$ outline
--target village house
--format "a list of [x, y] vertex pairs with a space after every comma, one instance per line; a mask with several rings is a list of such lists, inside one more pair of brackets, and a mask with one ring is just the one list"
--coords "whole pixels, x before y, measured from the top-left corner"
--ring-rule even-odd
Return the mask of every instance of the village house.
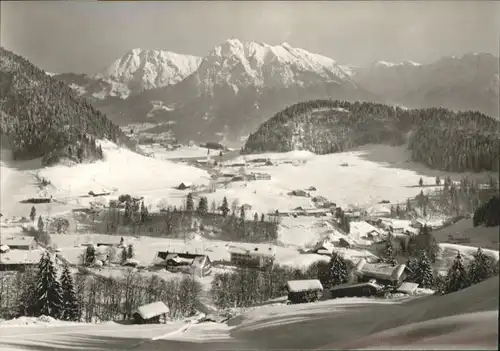
[[247, 250], [238, 248], [234, 248], [230, 250], [230, 262], [238, 266], [252, 268], [264, 269], [270, 267], [274, 264], [275, 254], [275, 249], [271, 247], [268, 248], [268, 250], [260, 250], [257, 247], [252, 250]]
[[[33, 269], [37, 268], [42, 255], [46, 251], [40, 250], [33, 250], [29, 251], [25, 250], [8, 250], [10, 251], [0, 254], [0, 271], [12, 271], [23, 272], [27, 269]], [[56, 262], [56, 254], [52, 254], [51, 257], [54, 262]]]
[[133, 319], [136, 324], [151, 324], [166, 323], [169, 312], [169, 308], [161, 301], [157, 301], [152, 303], [141, 306], [133, 313]]
[[358, 282], [368, 282], [374, 279], [377, 284], [391, 286], [395, 287], [400, 285], [407, 277], [410, 272], [407, 266], [404, 264], [393, 266], [389, 264], [381, 263], [368, 263], [364, 258], [359, 261], [354, 270], [354, 274], [358, 277]]
[[376, 227], [365, 221], [352, 221], [354, 222], [350, 222], [350, 231], [353, 232], [357, 233], [361, 238], [372, 239], [372, 240], [377, 238], [381, 236], [382, 231]]
[[193, 274], [197, 276], [202, 277], [210, 275], [212, 264], [210, 259], [207, 255], [186, 253], [179, 253], [164, 251], [158, 251], [153, 261], [154, 265], [158, 267], [163, 267], [167, 270], [173, 272], [180, 272], [188, 274]]
[[1, 236], [0, 239], [2, 245], [7, 245], [9, 249], [14, 250], [37, 250], [38, 245], [34, 237], [31, 237], [19, 235], [13, 236]]
[[309, 280], [291, 280], [287, 282], [288, 300], [292, 303], [304, 303], [316, 301], [320, 299], [323, 293], [323, 287], [320, 281], [316, 279]]

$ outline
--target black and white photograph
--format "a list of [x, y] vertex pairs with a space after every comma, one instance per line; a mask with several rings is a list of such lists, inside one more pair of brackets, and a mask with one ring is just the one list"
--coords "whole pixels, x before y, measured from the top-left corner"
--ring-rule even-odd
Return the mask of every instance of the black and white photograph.
[[0, 351], [97, 350], [199, 351], [290, 350], [498, 350], [500, 202], [500, 1], [265, 1], [97, 1], [0, 1]]

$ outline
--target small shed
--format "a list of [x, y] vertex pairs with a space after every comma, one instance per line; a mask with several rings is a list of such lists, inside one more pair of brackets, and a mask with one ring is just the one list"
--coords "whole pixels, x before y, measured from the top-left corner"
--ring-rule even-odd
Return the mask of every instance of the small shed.
[[398, 292], [411, 295], [415, 294], [419, 285], [420, 284], [408, 282], [403, 282], [396, 290], [396, 292]]
[[184, 190], [188, 189], [192, 187], [192, 184], [187, 182], [181, 182], [177, 187], [178, 190]]
[[1, 245], [0, 246], [0, 253], [5, 253], [9, 251], [10, 249], [8, 245], [3, 244]]
[[312, 279], [310, 280], [292, 280], [287, 282], [288, 296], [288, 300], [292, 303], [304, 303], [316, 301], [320, 299], [323, 293], [323, 287], [320, 281], [316, 279]]
[[146, 305], [140, 306], [133, 314], [133, 319], [136, 324], [157, 324], [162, 322], [166, 322], [167, 316], [169, 312], [169, 308], [161, 301], [157, 301]]
[[341, 238], [340, 237], [338, 245], [341, 247], [346, 248], [352, 248], [354, 245], [355, 244], [354, 241], [349, 238], [345, 237]]

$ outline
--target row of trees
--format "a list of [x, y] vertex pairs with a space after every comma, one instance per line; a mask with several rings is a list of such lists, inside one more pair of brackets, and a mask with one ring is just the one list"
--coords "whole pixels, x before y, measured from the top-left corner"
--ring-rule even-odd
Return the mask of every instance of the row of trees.
[[[101, 257], [103, 253], [101, 252], [97, 252], [96, 248], [92, 245], [88, 245], [84, 250], [80, 257], [81, 257], [81, 263], [85, 266], [89, 266], [97, 263], [97, 262]], [[128, 246], [120, 246], [121, 248], [119, 259], [122, 264], [128, 260], [134, 258], [135, 254], [133, 245], [129, 244]], [[108, 247], [106, 252], [106, 256], [102, 263], [116, 262], [118, 253], [115, 247]]]
[[56, 268], [51, 260], [44, 256], [41, 260], [38, 272], [31, 270], [2, 276], [0, 282], [0, 318], [8, 319], [23, 316], [38, 316], [45, 315], [60, 319], [76, 321], [97, 322], [129, 319], [134, 311], [141, 305], [157, 301], [163, 301], [169, 306], [171, 318], [177, 319], [192, 315], [195, 311], [195, 307], [201, 290], [201, 285], [190, 276], [165, 281], [156, 275], [146, 278], [128, 269], [123, 277], [105, 277], [97, 275], [89, 275], [78, 273], [73, 276], [68, 267], [64, 267], [60, 278], [58, 279]]
[[107, 233], [115, 233], [118, 225], [124, 225], [130, 227], [135, 234], [140, 233], [147, 235], [173, 235], [177, 234], [186, 235], [191, 232], [209, 228], [220, 234], [221, 239], [256, 242], [265, 241], [273, 241], [277, 239], [277, 229], [279, 221], [279, 216], [274, 216], [272, 221], [266, 220], [264, 214], [253, 213], [253, 216], [247, 213], [247, 208], [243, 205], [239, 205], [235, 199], [230, 206], [226, 197], [219, 206], [214, 200], [209, 207], [208, 199], [203, 196], [199, 197], [196, 204], [192, 193], [188, 193], [183, 206], [179, 207], [166, 205], [157, 213], [149, 213], [143, 202], [132, 201], [125, 197], [121, 198], [125, 204], [125, 210], [122, 214], [116, 206], [112, 206], [104, 213], [104, 221], [93, 225], [105, 224]]
[[[488, 183], [481, 184], [465, 177], [460, 180], [459, 184], [455, 184], [449, 177], [445, 177], [442, 188], [424, 194], [423, 190], [413, 199], [407, 199], [406, 205], [398, 204], [391, 206], [391, 217], [396, 218], [413, 218], [422, 216], [425, 217], [434, 215], [457, 216], [466, 216], [474, 214], [480, 207], [498, 193], [498, 180], [490, 176]], [[439, 176], [436, 180], [436, 184], [442, 184]], [[423, 181], [421, 178], [418, 184], [423, 185]], [[494, 199], [490, 204], [494, 205]]]
[[478, 249], [473, 259], [467, 267], [464, 263], [462, 255], [458, 252], [456, 257], [453, 262], [452, 266], [448, 269], [447, 273], [443, 277], [439, 277], [436, 282], [436, 290], [443, 294], [455, 292], [481, 282], [499, 274], [499, 266], [498, 261], [492, 257], [485, 254], [481, 248]]

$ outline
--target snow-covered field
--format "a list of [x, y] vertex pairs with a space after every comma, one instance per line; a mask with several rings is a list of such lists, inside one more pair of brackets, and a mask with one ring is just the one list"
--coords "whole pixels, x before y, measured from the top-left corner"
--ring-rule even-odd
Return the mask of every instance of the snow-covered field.
[[[378, 203], [385, 199], [392, 203], [405, 202], [407, 198], [416, 196], [422, 190], [417, 185], [421, 176], [426, 184], [435, 184], [435, 178], [438, 174], [442, 178], [449, 175], [456, 181], [463, 175], [428, 170], [421, 165], [408, 161], [408, 154], [406, 148], [380, 145], [373, 145], [354, 151], [324, 155], [316, 155], [307, 151], [294, 151], [286, 153], [272, 153], [241, 156], [227, 163], [241, 163], [247, 159], [268, 158], [277, 165], [256, 167], [247, 163], [246, 172], [259, 172], [271, 174], [271, 180], [260, 180], [244, 183], [230, 183], [227, 187], [209, 195], [209, 201], [214, 199], [220, 202], [225, 195], [229, 200], [238, 199], [240, 204], [246, 203], [252, 205], [252, 211], [267, 213], [276, 209], [289, 210], [299, 206], [312, 207], [311, 198], [287, 196], [288, 192], [298, 189], [306, 189], [313, 186], [318, 190], [309, 192], [311, 196], [321, 195], [343, 208], [358, 206], [366, 209], [381, 207]], [[427, 187], [424, 191], [431, 190], [435, 187]], [[481, 175], [469, 175], [476, 178]], [[340, 165], [349, 164], [345, 167]], [[238, 168], [232, 170], [237, 172]]]
[[106, 161], [101, 161], [90, 164], [81, 164], [70, 166], [59, 165], [51, 167], [23, 170], [16, 169], [18, 164], [2, 159], [1, 169], [2, 187], [1, 211], [4, 216], [28, 216], [31, 204], [19, 204], [20, 200], [30, 197], [36, 197], [40, 193], [34, 182], [32, 174], [36, 172], [39, 176], [49, 180], [52, 185], [48, 187], [50, 194], [57, 201], [49, 204], [37, 205], [37, 213], [47, 216], [88, 205], [90, 201], [108, 201], [106, 197], [97, 199], [86, 197], [80, 197], [87, 195], [89, 191], [99, 192], [104, 191], [111, 191], [114, 198], [121, 194], [129, 194], [133, 196], [144, 196], [148, 204], [155, 204], [167, 198], [169, 203], [178, 206], [184, 201], [185, 193], [173, 189], [182, 182], [189, 182], [200, 185], [207, 184], [210, 176], [204, 171], [197, 168], [143, 156], [122, 148], [118, 148], [115, 144], [105, 141], [101, 141]]
[[[343, 207], [358, 206], [379, 212], [389, 205], [379, 205], [378, 201], [402, 202], [420, 192], [420, 188], [415, 186], [422, 175], [426, 184], [433, 184], [435, 175], [443, 177], [449, 174], [428, 170], [420, 165], [409, 162], [407, 152], [404, 148], [378, 145], [373, 145], [354, 151], [328, 155], [315, 155], [306, 151], [240, 156], [225, 163], [243, 162], [255, 158], [269, 158], [275, 165], [260, 167], [247, 163], [246, 172], [264, 172], [271, 175], [271, 180], [261, 180], [231, 183], [213, 193], [206, 194], [210, 202], [213, 198], [220, 203], [225, 195], [230, 202], [237, 200], [239, 204], [248, 204], [252, 206], [251, 212], [263, 213], [289, 210], [299, 206], [313, 208], [311, 198], [286, 195], [292, 190], [314, 187], [318, 190], [309, 192], [311, 196], [321, 195]], [[4, 221], [10, 216], [25, 216], [29, 215], [30, 204], [20, 204], [19, 200], [31, 197], [52, 195], [57, 201], [50, 204], [37, 205], [37, 212], [43, 216], [53, 215], [79, 207], [87, 206], [91, 200], [105, 203], [111, 198], [128, 193], [134, 196], [145, 196], [145, 203], [155, 208], [160, 202], [179, 206], [185, 199], [186, 193], [172, 188], [182, 182], [190, 182], [200, 185], [208, 184], [210, 176], [206, 171], [186, 164], [168, 161], [165, 157], [174, 158], [206, 155], [207, 149], [195, 146], [185, 147], [153, 157], [147, 157], [119, 148], [110, 142], [102, 141], [106, 161], [69, 167], [61, 165], [42, 168], [38, 161], [16, 162], [9, 160], [7, 152], [2, 151], [1, 175], [2, 189], [1, 210]], [[335, 229], [328, 217], [282, 217], [276, 254], [277, 263], [299, 267], [325, 257], [312, 254], [300, 255], [298, 249], [311, 247], [322, 239], [337, 240], [344, 235]], [[229, 258], [228, 250], [232, 247], [242, 247], [252, 249], [254, 245], [214, 241], [196, 235], [186, 241], [170, 239], [142, 237], [126, 239], [134, 244], [138, 260], [144, 264], [150, 263], [158, 250], [207, 252], [213, 260], [224, 260]], [[87, 242], [97, 243], [101, 239], [95, 235], [70, 235], [53, 235], [53, 242], [71, 262], [76, 262], [83, 249], [77, 245]], [[445, 268], [456, 254], [457, 247], [450, 244], [443, 244], [443, 259], [440, 267]], [[353, 260], [371, 256], [370, 252], [359, 249], [340, 249], [344, 255]], [[50, 194], [42, 194], [34, 181], [34, 173], [51, 181], [52, 185], [47, 188]], [[108, 197], [96, 198], [84, 197], [90, 190], [97, 192], [104, 190], [114, 192]], [[351, 237], [361, 243], [364, 229], [353, 223]], [[461, 249], [467, 260], [474, 251], [474, 247]], [[2, 226], [2, 232], [14, 233], [20, 229]], [[408, 227], [409, 221], [401, 221], [393, 225]], [[459, 179], [460, 174], [454, 174], [453, 179]]]
[[153, 326], [123, 325], [111, 322], [94, 325], [82, 325], [76, 328], [72, 325], [47, 326], [39, 323], [19, 326], [15, 321], [5, 324], [0, 322], [0, 350], [78, 350], [83, 349], [112, 350], [133, 348], [140, 350], [197, 350], [278, 349], [380, 349], [384, 346], [390, 348], [400, 345], [399, 349], [497, 349], [498, 329], [498, 276], [477, 285], [446, 296], [403, 297], [398, 299], [348, 298], [324, 301], [310, 304], [292, 305], [276, 304], [253, 308], [235, 316], [226, 323], [197, 323], [193, 320]]

